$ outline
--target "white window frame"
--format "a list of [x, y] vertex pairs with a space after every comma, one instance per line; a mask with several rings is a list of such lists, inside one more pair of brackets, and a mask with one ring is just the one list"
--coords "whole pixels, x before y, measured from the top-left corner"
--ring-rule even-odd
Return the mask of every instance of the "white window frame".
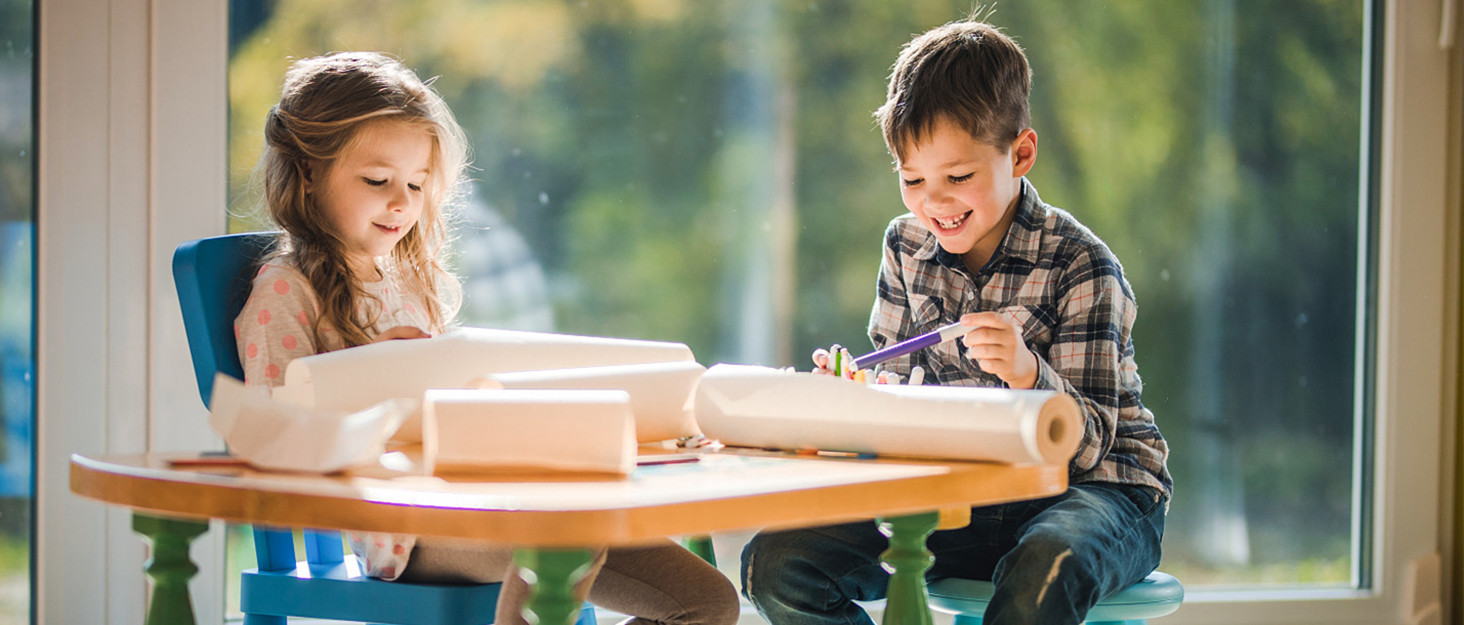
[[[219, 445], [207, 428], [196, 393], [170, 275], [171, 250], [181, 241], [223, 232], [226, 176], [226, 0], [40, 0], [39, 205], [37, 611], [41, 623], [134, 623], [143, 611], [141, 568], [145, 550], [130, 529], [130, 514], [69, 495], [67, 472], [69, 454], [196, 448]], [[1254, 594], [1194, 592], [1167, 624], [1365, 624], [1418, 622], [1448, 583], [1449, 561], [1443, 560], [1443, 581], [1416, 565], [1452, 553], [1454, 428], [1458, 346], [1459, 132], [1457, 75], [1459, 45], [1440, 47], [1441, 17], [1457, 0], [1393, 1], [1385, 7], [1382, 111], [1375, 408], [1372, 573], [1365, 590]], [[191, 585], [199, 623], [219, 623], [223, 613], [222, 534], [217, 525], [192, 551], [202, 570]]]

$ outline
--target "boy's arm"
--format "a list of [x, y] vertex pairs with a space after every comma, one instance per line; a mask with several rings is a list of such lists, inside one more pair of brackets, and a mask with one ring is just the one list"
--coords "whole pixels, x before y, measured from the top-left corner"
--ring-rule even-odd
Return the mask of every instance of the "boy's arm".
[[[885, 232], [883, 251], [877, 282], [877, 293], [868, 325], [868, 334], [876, 351], [913, 335], [912, 323], [907, 294], [907, 287], [900, 272], [901, 263], [899, 258], [900, 240], [896, 224], [893, 220]], [[877, 366], [881, 370], [890, 371], [908, 379], [918, 353], [891, 359]]]
[[1083, 439], [1072, 463], [1074, 470], [1085, 471], [1095, 468], [1112, 449], [1120, 412], [1126, 408], [1138, 406], [1141, 387], [1132, 355], [1131, 331], [1136, 313], [1136, 304], [1116, 260], [1109, 256], [1095, 255], [1089, 251], [1073, 261], [1059, 281], [1058, 324], [1052, 330], [1052, 341], [1046, 354], [1037, 353], [1037, 380], [1034, 388], [1062, 391], [1077, 401], [1085, 421]]

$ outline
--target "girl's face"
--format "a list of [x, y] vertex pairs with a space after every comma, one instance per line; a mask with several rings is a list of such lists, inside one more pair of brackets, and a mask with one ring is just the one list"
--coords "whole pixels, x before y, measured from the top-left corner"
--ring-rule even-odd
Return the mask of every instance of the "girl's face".
[[433, 143], [431, 134], [419, 126], [389, 120], [370, 123], [362, 128], [334, 162], [326, 166], [324, 179], [313, 181], [308, 192], [315, 194], [316, 203], [344, 242], [347, 261], [360, 280], [369, 281], [380, 279], [373, 259], [390, 253], [394, 247], [417, 223], [424, 205]]
[[906, 145], [906, 158], [898, 166], [902, 198], [905, 205], [936, 238], [947, 252], [961, 256], [973, 273], [979, 272], [1001, 243], [1014, 217], [1014, 208], [1020, 194], [1022, 177], [1030, 170], [1036, 154], [1036, 134], [1028, 128], [1005, 150], [977, 140], [966, 130], [944, 117], [938, 117], [922, 141]]

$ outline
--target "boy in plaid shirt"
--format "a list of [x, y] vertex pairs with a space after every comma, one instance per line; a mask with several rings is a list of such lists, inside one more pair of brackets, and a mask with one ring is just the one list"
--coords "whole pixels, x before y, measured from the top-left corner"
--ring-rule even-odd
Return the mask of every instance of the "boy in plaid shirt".
[[[910, 212], [889, 223], [869, 332], [876, 350], [959, 320], [971, 329], [964, 337], [885, 363], [884, 368], [907, 377], [917, 364], [938, 384], [1058, 390], [1077, 400], [1085, 421], [1083, 441], [1069, 466], [1069, 488], [1064, 494], [1041, 500], [975, 508], [967, 528], [934, 532], [926, 544], [936, 557], [928, 576], [992, 580], [996, 588], [983, 621], [990, 624], [1079, 623], [1096, 602], [1141, 580], [1158, 565], [1166, 509], [1173, 485], [1165, 464], [1169, 449], [1144, 405], [1130, 336], [1137, 306], [1120, 264], [1105, 244], [1070, 214], [1043, 202], [1025, 176], [1036, 160], [1038, 135], [1029, 126], [1030, 69], [1022, 49], [990, 24], [964, 20], [941, 26], [915, 38], [903, 49], [892, 72], [887, 100], [876, 113], [888, 147], [895, 157], [903, 201]], [[871, 521], [838, 526], [758, 534], [743, 552], [743, 592], [773, 625], [842, 625], [871, 622], [853, 601], [883, 598], [888, 577], [877, 559], [888, 544]], [[819, 350], [814, 363], [826, 368], [826, 354]]]

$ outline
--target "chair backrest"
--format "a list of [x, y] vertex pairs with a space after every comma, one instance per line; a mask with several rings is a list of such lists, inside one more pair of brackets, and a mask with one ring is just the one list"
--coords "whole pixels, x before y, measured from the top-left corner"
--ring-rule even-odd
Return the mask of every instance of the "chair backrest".
[[173, 260], [173, 273], [199, 390], [205, 406], [209, 405], [215, 374], [221, 372], [242, 380], [243, 370], [239, 360], [233, 323], [247, 299], [254, 274], [252, 270], [274, 242], [277, 232], [226, 235], [185, 242], [176, 249]]

